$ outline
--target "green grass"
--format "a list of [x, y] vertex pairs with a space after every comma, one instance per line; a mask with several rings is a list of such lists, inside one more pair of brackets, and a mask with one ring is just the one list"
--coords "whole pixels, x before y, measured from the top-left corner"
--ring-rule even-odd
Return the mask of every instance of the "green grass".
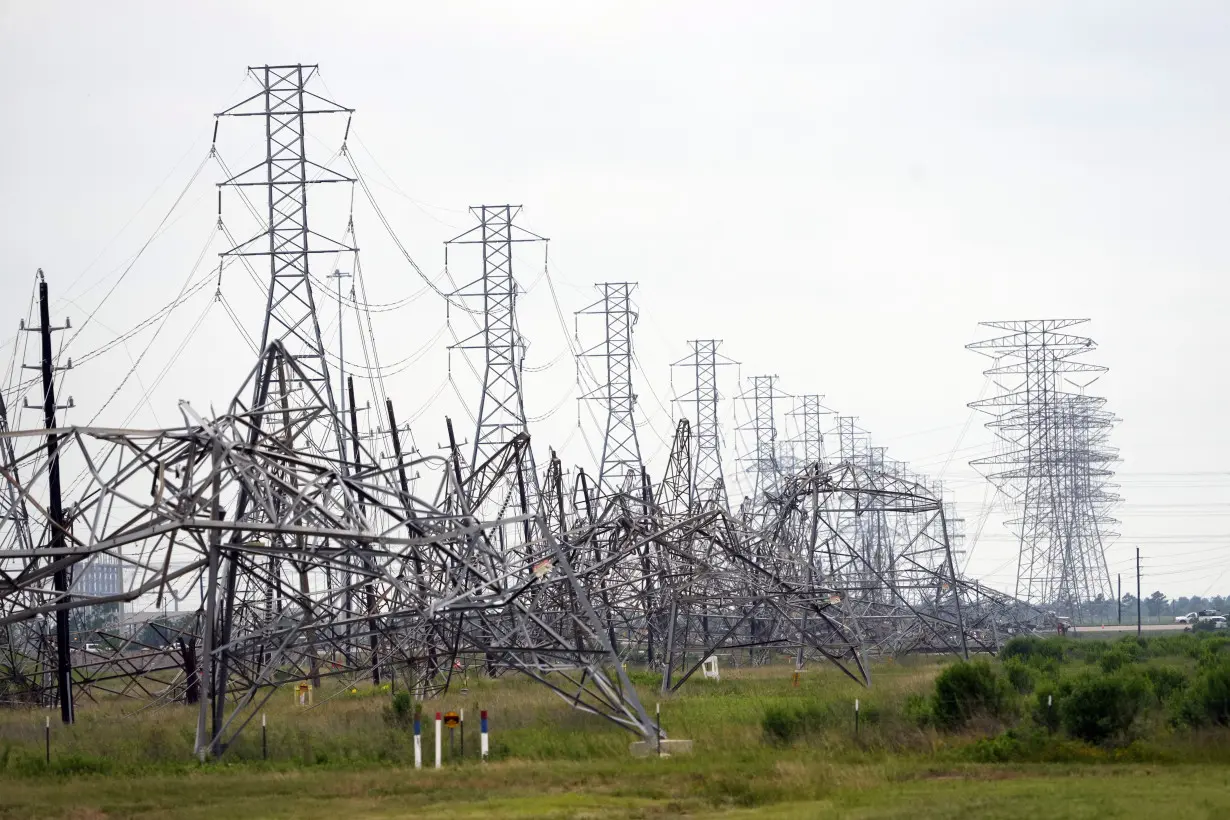
[[[632, 735], [594, 716], [578, 713], [543, 687], [520, 677], [470, 680], [470, 692], [424, 703], [424, 714], [464, 707], [468, 718], [466, 758], [451, 760], [443, 771], [412, 769], [412, 735], [384, 719], [390, 695], [361, 687], [355, 695], [331, 682], [317, 694], [318, 707], [304, 711], [283, 691], [268, 705], [270, 761], [262, 761], [258, 720], [221, 761], [199, 765], [191, 756], [196, 710], [178, 705], [126, 715], [136, 702], [105, 701], [81, 706], [77, 726], [53, 726], [52, 765], [43, 764], [43, 710], [0, 711], [0, 817], [389, 817], [398, 816], [503, 817], [663, 817], [680, 815], [775, 817], [1078, 817], [1151, 816], [1182, 802], [1185, 817], [1224, 815], [1230, 804], [1230, 728], [1173, 726], [1160, 699], [1134, 738], [1098, 747], [1040, 729], [1029, 715], [1030, 694], [1020, 694], [1021, 709], [1008, 716], [975, 718], [959, 731], [939, 731], [914, 707], [935, 693], [934, 680], [948, 660], [922, 657], [875, 664], [872, 690], [863, 689], [831, 668], [810, 667], [794, 687], [789, 665], [723, 670], [722, 682], [691, 680], [679, 693], [663, 697], [646, 684], [639, 693], [650, 712], [660, 699], [668, 735], [694, 740], [695, 754], [668, 759], [634, 760], [627, 751]], [[1141, 669], [1162, 663], [1191, 675], [1228, 648], [1225, 643], [1188, 635], [1153, 640], [1139, 647], [1056, 640], [1032, 648], [1031, 667], [1048, 680], [1098, 673], [1108, 653], [1128, 654]], [[493, 759], [485, 765], [476, 760], [478, 709], [491, 714]], [[800, 716], [790, 732], [769, 732], [771, 715]], [[430, 767], [433, 727], [425, 721], [423, 748]], [[862, 702], [861, 727], [855, 738], [852, 711], [855, 696]]]
[[1223, 766], [944, 766], [922, 762], [832, 763], [795, 751], [777, 755], [775, 760], [710, 759], [704, 752], [692, 758], [636, 761], [510, 761], [433, 771], [389, 767], [364, 770], [264, 772], [241, 768], [221, 769], [179, 776], [81, 777], [64, 780], [32, 779], [5, 781], [0, 792], [0, 817], [238, 817], [267, 818], [404, 817], [671, 817], [675, 816], [925, 818], [1151, 817], [1183, 805], [1184, 818], [1214, 817], [1230, 809], [1230, 772]]

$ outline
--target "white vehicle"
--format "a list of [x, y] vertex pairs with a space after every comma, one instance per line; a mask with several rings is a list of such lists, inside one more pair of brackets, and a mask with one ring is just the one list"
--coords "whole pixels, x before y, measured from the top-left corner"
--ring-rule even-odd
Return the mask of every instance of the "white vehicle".
[[1225, 616], [1219, 615], [1214, 616], [1204, 617], [1200, 618], [1200, 622], [1212, 624], [1213, 628], [1218, 629], [1222, 629], [1227, 627], [1227, 620]]
[[1175, 617], [1175, 623], [1180, 624], [1195, 624], [1199, 619], [1199, 614], [1196, 612], [1191, 612], [1183, 615]]

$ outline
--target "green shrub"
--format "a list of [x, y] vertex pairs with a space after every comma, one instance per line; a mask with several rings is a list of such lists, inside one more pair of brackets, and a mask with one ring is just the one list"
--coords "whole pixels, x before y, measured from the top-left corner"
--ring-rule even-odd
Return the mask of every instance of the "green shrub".
[[1159, 702], [1167, 701], [1173, 694], [1186, 688], [1190, 681], [1189, 675], [1182, 669], [1168, 665], [1149, 665], [1144, 668], [1143, 672]]
[[393, 697], [389, 705], [384, 712], [384, 718], [387, 724], [396, 728], [406, 729], [413, 723], [415, 708], [412, 696], [406, 692], [398, 692]]
[[1117, 671], [1126, 665], [1130, 665], [1136, 661], [1131, 652], [1123, 647], [1117, 646], [1103, 654], [1099, 660], [1099, 666], [1104, 673], [1112, 673]]
[[1076, 744], [1041, 732], [1014, 728], [992, 737], [980, 739], [963, 750], [963, 756], [975, 761], [987, 763], [1022, 762], [1060, 762], [1080, 759], [1083, 747], [1075, 748]]
[[1085, 675], [1074, 680], [1070, 692], [1058, 703], [1062, 726], [1072, 736], [1091, 743], [1105, 743], [1120, 742], [1128, 739], [1137, 721], [1155, 698], [1148, 681], [1143, 675], [1123, 671], [1102, 676]]
[[1071, 692], [1071, 685], [1069, 681], [1064, 681], [1058, 684], [1048, 681], [1039, 685], [1035, 692], [1031, 710], [1031, 716], [1035, 724], [1044, 728], [1051, 733], [1057, 732], [1061, 725], [1060, 713], [1060, 703]]
[[936, 679], [932, 710], [935, 721], [941, 727], [951, 729], [962, 727], [975, 717], [980, 716], [1002, 719], [1008, 717], [1015, 711], [1016, 697], [1008, 680], [985, 660], [957, 662], [944, 669]]
[[1006, 661], [1012, 658], [1017, 658], [1030, 665], [1045, 665], [1047, 661], [1061, 662], [1064, 657], [1064, 648], [1058, 639], [1033, 636], [1019, 636], [1011, 639], [1004, 645], [999, 654], [1001, 660]]
[[1224, 660], [1220, 665], [1203, 670], [1190, 685], [1184, 696], [1177, 704], [1176, 722], [1190, 726], [1218, 725], [1223, 726], [1230, 725], [1230, 660]]
[[1003, 667], [1009, 682], [1019, 694], [1028, 694], [1034, 690], [1037, 676], [1033, 670], [1017, 657], [1011, 657], [1004, 662]]
[[[801, 707], [775, 705], [767, 708], [762, 718], [762, 728], [767, 738], [772, 742], [785, 744], [814, 731], [827, 723], [830, 717], [830, 710], [814, 705], [808, 705]], [[865, 719], [870, 710], [864, 710]]]
[[917, 693], [912, 693], [906, 696], [903, 708], [903, 716], [910, 722], [921, 727], [931, 725], [933, 721], [933, 717], [930, 699]]

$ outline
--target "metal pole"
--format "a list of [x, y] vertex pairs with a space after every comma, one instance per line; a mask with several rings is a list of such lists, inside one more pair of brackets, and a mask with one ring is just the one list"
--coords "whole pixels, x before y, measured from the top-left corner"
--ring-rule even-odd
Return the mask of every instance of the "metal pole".
[[969, 660], [969, 651], [960, 598], [960, 590], [952, 555], [948, 532], [946, 517], [941, 506], [939, 513], [942, 529], [946, 559], [951, 579], [951, 590], [953, 594], [961, 640], [962, 652], [965, 660]]
[[1117, 573], [1117, 593], [1118, 615], [1118, 624], [1122, 626], [1122, 578], [1121, 573]]

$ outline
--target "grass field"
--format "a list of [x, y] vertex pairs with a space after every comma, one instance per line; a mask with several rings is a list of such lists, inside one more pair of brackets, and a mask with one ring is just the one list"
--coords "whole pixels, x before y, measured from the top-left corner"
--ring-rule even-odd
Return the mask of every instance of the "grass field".
[[[1027, 700], [1012, 718], [978, 718], [958, 729], [941, 729], [915, 715], [917, 704], [936, 690], [935, 679], [947, 660], [916, 658], [874, 665], [872, 690], [863, 689], [831, 669], [811, 667], [795, 688], [788, 665], [724, 671], [722, 683], [695, 681], [660, 702], [667, 733], [696, 742], [694, 754], [667, 759], [634, 760], [627, 751], [631, 735], [595, 717], [577, 713], [543, 688], [523, 679], [471, 680], [470, 693], [424, 704], [425, 713], [464, 706], [469, 722], [465, 757], [455, 756], [442, 771], [413, 769], [411, 735], [385, 718], [390, 697], [376, 690], [322, 689], [315, 709], [301, 710], [285, 692], [269, 705], [269, 761], [261, 760], [260, 727], [251, 728], [220, 762], [198, 765], [191, 756], [195, 711], [178, 705], [125, 717], [121, 703], [85, 704], [74, 727], [53, 726], [52, 764], [43, 763], [43, 710], [0, 712], [0, 817], [536, 817], [666, 817], [670, 816], [803, 817], [1147, 817], [1182, 807], [1184, 819], [1230, 814], [1230, 728], [1175, 728], [1160, 705], [1122, 742], [1099, 745], [1035, 731], [1032, 741], [1006, 746], [999, 741], [1029, 727]], [[492, 715], [492, 761], [479, 763], [474, 720], [480, 707]], [[1062, 674], [1086, 674], [1103, 648], [1067, 641], [1092, 657], [1064, 661]], [[774, 714], [805, 716], [797, 734], [773, 734], [768, 719]], [[649, 678], [639, 692], [650, 709], [660, 699]], [[1197, 661], [1176, 657], [1141, 660], [1193, 667]], [[859, 735], [853, 733], [853, 698], [862, 708]], [[433, 736], [426, 725], [423, 744], [429, 767]]]
[[392, 767], [358, 770], [302, 770], [282, 772], [236, 769], [177, 775], [6, 780], [0, 790], [0, 817], [250, 817], [254, 818], [399, 817], [670, 817], [674, 816], [923, 818], [1063, 818], [1154, 817], [1181, 809], [1185, 818], [1223, 817], [1230, 808], [1230, 773], [1224, 765], [979, 765], [945, 766], [915, 761], [861, 764], [828, 762], [811, 755], [789, 753], [770, 763], [734, 759], [715, 761], [702, 754], [690, 760], [606, 761], [507, 761], [435, 772]]

